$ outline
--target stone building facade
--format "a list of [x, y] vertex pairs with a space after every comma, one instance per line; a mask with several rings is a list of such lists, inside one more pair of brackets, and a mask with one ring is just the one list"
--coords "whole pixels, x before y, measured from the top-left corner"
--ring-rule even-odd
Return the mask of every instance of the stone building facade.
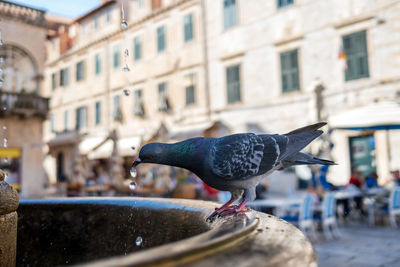
[[0, 102], [1, 107], [0, 112], [1, 137], [0, 158], [1, 168], [9, 173], [6, 180], [20, 190], [22, 197], [42, 196], [47, 179], [43, 168], [43, 161], [45, 153], [45, 147], [43, 143], [43, 123], [46, 119], [48, 111], [48, 99], [43, 97], [42, 87], [44, 74], [44, 66], [46, 53], [45, 44], [47, 33], [44, 11], [20, 5], [10, 3], [6, 1], [0, 1], [0, 27], [2, 44], [0, 48]]
[[[380, 103], [390, 102], [394, 113], [398, 108], [400, 80], [399, 64], [400, 56], [399, 36], [400, 2], [391, 0], [367, 1], [281, 0], [277, 1], [237, 0], [165, 0], [141, 1], [125, 1], [124, 9], [128, 26], [121, 30], [121, 5], [119, 1], [104, 1], [100, 6], [59, 30], [58, 36], [48, 40], [45, 79], [46, 96], [51, 97], [51, 115], [45, 126], [45, 139], [50, 149], [50, 155], [46, 161], [50, 178], [54, 181], [63, 174], [70, 177], [74, 176], [74, 155], [81, 154], [90, 159], [110, 158], [113, 147], [110, 134], [113, 130], [117, 131], [119, 155], [132, 158], [136, 153], [130, 147], [159, 138], [161, 131], [164, 139], [177, 140], [198, 135], [218, 136], [222, 134], [249, 131], [254, 132], [281, 133], [320, 120], [329, 121], [329, 134], [311, 147], [312, 152], [331, 156], [339, 165], [331, 168], [329, 180], [337, 184], [346, 183], [352, 171], [359, 170], [366, 172], [377, 171], [382, 180], [389, 175], [389, 171], [400, 167], [400, 156], [394, 148], [399, 145], [400, 136], [394, 122], [390, 122], [391, 130], [385, 130], [382, 119], [378, 117], [367, 125], [383, 126], [379, 129], [364, 127], [351, 130], [340, 123], [338, 116], [349, 116], [354, 109]], [[122, 71], [127, 64], [130, 72]], [[129, 55], [124, 57], [126, 48]]]

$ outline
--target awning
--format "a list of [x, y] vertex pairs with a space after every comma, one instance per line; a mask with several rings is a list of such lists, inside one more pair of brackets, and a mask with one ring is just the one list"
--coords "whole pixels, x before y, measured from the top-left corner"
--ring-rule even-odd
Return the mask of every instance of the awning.
[[[138, 136], [134, 136], [132, 137], [128, 137], [120, 138], [117, 143], [118, 153], [121, 157], [133, 156], [137, 153], [139, 148], [141, 144], [141, 138]], [[89, 159], [94, 159], [107, 158], [111, 157], [112, 152], [113, 148], [113, 140], [109, 139], [100, 146], [87, 154]], [[137, 148], [134, 150], [131, 148], [133, 147]], [[96, 144], [102, 143], [100, 142]], [[93, 146], [94, 147], [97, 145]]]
[[84, 138], [79, 144], [79, 152], [82, 154], [87, 154], [93, 150], [103, 142], [106, 140], [107, 136], [105, 135], [101, 136], [93, 136]]
[[172, 127], [169, 136], [170, 139], [180, 140], [184, 140], [190, 138], [196, 137], [203, 136], [203, 132], [207, 129], [212, 126], [212, 122], [203, 122], [194, 124], [186, 125], [181, 125]]
[[334, 116], [330, 116], [328, 120], [330, 127], [338, 129], [357, 130], [381, 130], [400, 129], [400, 104], [396, 102], [392, 101], [385, 101], [371, 104], [363, 107], [352, 109]]

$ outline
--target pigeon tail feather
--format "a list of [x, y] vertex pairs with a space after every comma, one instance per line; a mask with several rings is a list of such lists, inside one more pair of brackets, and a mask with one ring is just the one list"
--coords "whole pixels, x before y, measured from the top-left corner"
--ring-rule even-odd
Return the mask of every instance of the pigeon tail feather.
[[328, 123], [324, 122], [321, 122], [317, 123], [300, 128], [294, 130], [290, 132], [285, 134], [286, 135], [293, 135], [299, 133], [309, 132], [313, 132], [326, 125]]
[[290, 132], [284, 135], [288, 138], [288, 142], [286, 148], [286, 150], [279, 159], [281, 161], [286, 159], [294, 155], [300, 151], [311, 142], [318, 137], [324, 132], [318, 129], [326, 124], [325, 122], [321, 122], [315, 124], [300, 128]]
[[328, 160], [318, 158], [306, 153], [298, 152], [298, 153], [291, 157], [281, 162], [282, 166], [280, 169], [282, 169], [295, 165], [305, 165], [312, 164], [331, 165], [337, 165], [335, 162]]

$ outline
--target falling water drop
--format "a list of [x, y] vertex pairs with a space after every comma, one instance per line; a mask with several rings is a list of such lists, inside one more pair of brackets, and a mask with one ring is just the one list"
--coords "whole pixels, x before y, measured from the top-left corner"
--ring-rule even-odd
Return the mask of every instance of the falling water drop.
[[142, 244], [143, 240], [141, 236], [138, 236], [136, 240], [136, 245], [139, 246]]
[[128, 89], [124, 89], [123, 92], [125, 96], [129, 96], [130, 94], [130, 90]]
[[135, 168], [133, 166], [130, 170], [130, 174], [134, 179], [137, 175], [137, 172]]
[[122, 20], [122, 21], [121, 25], [122, 29], [126, 29], [128, 25], [126, 21], [127, 20]]
[[129, 188], [133, 191], [134, 191], [136, 187], [136, 184], [133, 180], [131, 183], [130, 181]]
[[122, 68], [123, 72], [129, 72], [130, 70], [129, 66], [126, 64], [124, 68], [123, 66], [123, 70]]
[[124, 57], [127, 58], [129, 57], [129, 50], [127, 49], [125, 49], [124, 53]]
[[124, 5], [124, 0], [121, 0], [121, 14], [122, 20], [121, 25], [122, 29], [126, 29], [128, 25], [125, 18]]

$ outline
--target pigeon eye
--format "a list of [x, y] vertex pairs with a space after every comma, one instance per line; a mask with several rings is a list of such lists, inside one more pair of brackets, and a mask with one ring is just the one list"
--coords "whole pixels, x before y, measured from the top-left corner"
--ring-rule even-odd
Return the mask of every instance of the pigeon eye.
[[151, 155], [147, 155], [146, 154], [145, 159], [151, 159], [153, 157]]

